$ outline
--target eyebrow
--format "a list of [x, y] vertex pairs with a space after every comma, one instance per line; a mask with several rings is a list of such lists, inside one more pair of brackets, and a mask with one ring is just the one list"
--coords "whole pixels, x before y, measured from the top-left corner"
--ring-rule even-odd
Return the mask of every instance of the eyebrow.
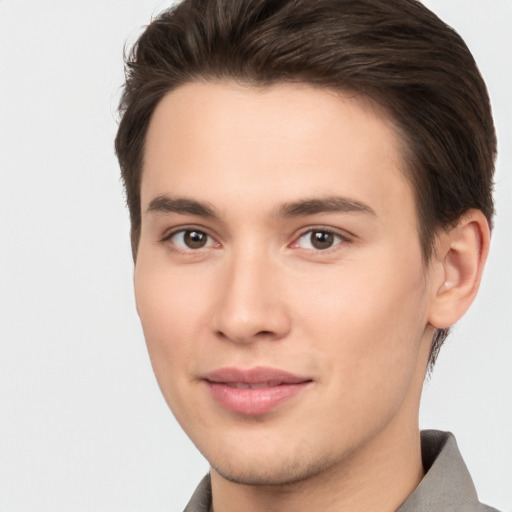
[[[349, 198], [337, 197], [315, 198], [300, 200], [283, 204], [277, 210], [277, 217], [299, 217], [324, 213], [347, 213], [358, 212], [370, 214], [376, 216], [375, 211], [369, 206], [361, 202]], [[154, 198], [150, 203], [147, 209], [148, 213], [152, 212], [159, 213], [175, 213], [185, 215], [193, 215], [211, 218], [217, 218], [218, 216], [214, 207], [210, 204], [187, 198], [173, 198], [163, 195]]]
[[287, 203], [281, 206], [278, 211], [279, 216], [284, 217], [290, 217], [305, 216], [323, 213], [347, 213], [358, 212], [370, 214], [376, 217], [376, 212], [369, 206], [361, 202], [343, 197], [328, 197], [317, 199], [308, 199]]
[[205, 217], [216, 217], [215, 209], [211, 205], [194, 200], [185, 198], [173, 198], [163, 195], [155, 198], [151, 201], [147, 209], [148, 213], [152, 212], [159, 213], [175, 213], [185, 215], [195, 215]]

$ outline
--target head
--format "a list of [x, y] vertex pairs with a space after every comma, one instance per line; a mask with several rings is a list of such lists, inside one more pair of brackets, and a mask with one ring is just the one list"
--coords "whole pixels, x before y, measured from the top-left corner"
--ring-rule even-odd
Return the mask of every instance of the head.
[[[387, 141], [391, 153], [375, 153], [355, 140], [345, 154], [355, 148], [374, 155], [372, 164], [382, 172], [372, 178], [363, 171], [350, 177], [350, 183], [376, 179], [366, 190], [371, 197], [376, 187], [385, 191], [389, 201], [403, 202], [404, 214], [412, 219], [411, 257], [416, 256], [411, 282], [389, 293], [395, 303], [369, 302], [368, 316], [373, 304], [389, 322], [411, 295], [410, 318], [424, 314], [425, 325], [390, 329], [388, 342], [405, 343], [409, 335], [417, 340], [411, 361], [399, 349], [390, 361], [388, 370], [417, 361], [428, 337], [428, 350], [424, 360], [432, 365], [449, 328], [445, 321], [430, 326], [425, 298], [432, 295], [430, 270], [441, 248], [443, 237], [477, 211], [489, 226], [493, 215], [492, 180], [496, 144], [487, 91], [471, 54], [458, 34], [416, 0], [307, 0], [275, 1], [190, 0], [181, 3], [158, 16], [141, 35], [127, 60], [127, 80], [120, 106], [121, 118], [116, 144], [130, 212], [133, 256], [139, 267], [139, 248], [144, 238], [144, 212], [185, 213], [193, 218], [215, 218], [215, 226], [230, 225], [220, 214], [224, 206], [237, 204], [237, 194], [228, 187], [235, 177], [221, 174], [228, 165], [212, 165], [215, 196], [205, 202], [170, 202], [159, 193], [173, 194], [188, 179], [203, 184], [209, 180], [202, 170], [207, 162], [215, 162], [216, 155], [200, 136], [195, 142], [206, 146], [195, 146], [166, 122], [180, 123], [186, 133], [216, 132], [220, 126], [215, 148], [227, 147], [231, 140], [244, 147], [235, 127], [222, 118], [223, 111], [236, 120], [242, 111], [246, 117], [238, 119], [246, 132], [255, 129], [250, 150], [272, 155], [274, 164], [284, 148], [272, 153], [272, 144], [257, 127], [266, 121], [279, 125], [280, 114], [311, 129], [309, 137], [301, 141], [306, 148], [316, 133], [324, 133], [316, 149], [336, 160], [335, 145], [321, 147], [330, 138], [324, 121], [342, 105], [339, 117], [345, 124], [338, 126], [335, 116], [329, 122], [334, 134], [350, 140], [352, 130], [364, 138], [365, 128], [382, 149]], [[241, 339], [289, 339], [293, 321], [275, 305], [267, 311], [268, 327], [263, 322], [257, 336], [230, 334], [228, 317], [237, 318], [236, 305], [245, 302], [221, 294], [222, 281], [205, 293], [216, 295], [226, 309], [222, 312], [210, 310], [197, 320], [220, 343], [241, 343]], [[167, 357], [165, 335], [150, 326], [168, 314], [163, 303], [155, 308], [139, 307], [157, 378], [173, 410], [173, 394], [186, 393], [186, 389], [166, 389], [167, 367], [159, 362]], [[293, 191], [295, 179], [312, 192], [297, 188], [298, 197], [315, 196], [314, 169], [298, 165], [297, 175], [274, 174], [283, 188]], [[305, 293], [302, 287], [315, 286], [314, 281], [286, 279], [286, 272], [276, 263], [276, 288], [293, 296], [289, 281], [297, 285], [296, 293]], [[316, 299], [333, 305], [322, 307], [323, 312], [335, 318], [339, 286], [326, 287]], [[238, 190], [257, 190], [274, 177], [241, 174]], [[244, 276], [243, 264], [231, 260], [230, 268], [221, 275], [237, 294], [235, 269]], [[154, 162], [168, 158], [171, 180], [160, 189], [152, 187], [164, 167]], [[378, 353], [360, 344], [357, 335], [347, 346], [361, 357], [376, 358]], [[168, 291], [193, 308], [195, 302], [192, 291], [181, 288]], [[302, 371], [315, 376], [327, 362], [322, 354]], [[163, 288], [166, 284], [155, 275], [146, 282], [139, 278], [142, 298], [149, 286]], [[203, 166], [182, 154], [185, 148], [203, 154]], [[219, 257], [215, 244], [224, 245], [212, 236], [206, 259]], [[240, 195], [240, 209], [231, 211], [233, 220], [249, 214]], [[372, 293], [384, 297], [393, 284], [383, 281]], [[293, 209], [294, 197], [275, 198], [277, 204]], [[358, 205], [356, 190], [351, 202], [371, 216], [373, 205]], [[412, 368], [403, 372], [401, 383], [417, 379]], [[284, 126], [271, 140], [287, 139], [289, 126]], [[211, 225], [189, 244], [203, 244]], [[140, 274], [159, 266], [143, 259]], [[178, 419], [187, 425], [187, 413], [177, 404]], [[306, 318], [309, 305], [303, 301], [295, 308]], [[354, 314], [354, 325], [365, 331], [365, 320]], [[255, 360], [275, 357], [261, 347]], [[297, 162], [311, 161], [311, 156], [289, 154]], [[174, 245], [185, 242], [177, 231], [171, 237]], [[407, 400], [398, 383], [391, 392]], [[237, 360], [243, 367], [251, 364], [244, 354]], [[260, 195], [262, 210], [272, 194]], [[225, 190], [230, 204], [217, 203]], [[333, 172], [323, 178], [337, 187]], [[200, 429], [211, 427], [200, 418], [196, 418]], [[380, 383], [369, 378], [368, 392]], [[362, 338], [375, 338], [376, 332], [366, 331]], [[274, 288], [268, 287], [268, 293], [278, 302]], [[246, 265], [264, 259], [261, 253], [258, 260], [244, 259]], [[184, 198], [188, 199], [193, 188], [185, 188]], [[175, 268], [191, 268], [178, 260]], [[202, 376], [209, 368], [193, 369]], [[303, 348], [302, 357], [306, 361], [309, 348]], [[165, 131], [170, 148], [160, 137]], [[364, 302], [364, 293], [352, 295]], [[382, 253], [382, 261], [394, 261]], [[304, 134], [294, 134], [298, 143]], [[340, 176], [340, 185], [350, 187]], [[387, 268], [398, 273], [400, 266]], [[168, 335], [181, 332], [170, 328]], [[185, 283], [173, 277], [171, 283]], [[392, 166], [397, 173], [386, 174]]]
[[[185, 1], [164, 12], [147, 27], [128, 57], [126, 83], [120, 106], [121, 119], [116, 144], [130, 214], [132, 250], [135, 260], [140, 236], [141, 216], [140, 193], [146, 135], [153, 112], [163, 98], [181, 85], [199, 81], [231, 80], [264, 88], [277, 83], [304, 83], [370, 98], [385, 109], [395, 124], [401, 140], [405, 174], [414, 191], [418, 220], [418, 230], [424, 261], [428, 262], [433, 251], [436, 230], [450, 226], [472, 207], [482, 211], [490, 224], [494, 213], [492, 193], [496, 140], [487, 90], [470, 51], [457, 33], [416, 0], [304, 1], [274, 2]], [[438, 329], [434, 336], [430, 361], [432, 366], [449, 329]]]

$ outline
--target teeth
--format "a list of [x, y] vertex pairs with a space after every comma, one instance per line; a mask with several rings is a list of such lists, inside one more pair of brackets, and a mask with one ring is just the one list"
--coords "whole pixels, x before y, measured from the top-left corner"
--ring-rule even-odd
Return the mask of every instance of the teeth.
[[229, 386], [238, 389], [248, 389], [252, 387], [249, 384], [245, 383], [230, 383]]
[[281, 384], [280, 382], [269, 382], [252, 384], [244, 383], [240, 383], [236, 382], [238, 383], [226, 383], [227, 386], [232, 388], [239, 389], [259, 389], [273, 387], [277, 386]]

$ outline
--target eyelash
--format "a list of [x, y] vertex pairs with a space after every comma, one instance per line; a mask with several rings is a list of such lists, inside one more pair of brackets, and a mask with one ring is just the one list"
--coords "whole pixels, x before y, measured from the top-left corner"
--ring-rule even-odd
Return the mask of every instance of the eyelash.
[[338, 231], [332, 229], [332, 228], [320, 226], [310, 227], [302, 231], [299, 236], [295, 238], [294, 242], [292, 243], [292, 247], [298, 246], [299, 241], [305, 236], [309, 234], [310, 236], [314, 233], [321, 233], [331, 235], [339, 240], [333, 243], [333, 245], [327, 248], [323, 249], [314, 248], [308, 249], [302, 248], [308, 251], [312, 254], [328, 254], [334, 251], [338, 250], [340, 245], [345, 245], [351, 241], [347, 236], [342, 234]]
[[192, 226], [188, 227], [178, 228], [164, 235], [160, 241], [163, 243], [168, 243], [169, 248], [174, 252], [187, 253], [198, 253], [202, 252], [202, 249], [209, 248], [210, 246], [198, 248], [181, 248], [175, 245], [177, 244], [171, 242], [172, 238], [181, 233], [184, 235], [188, 232], [194, 232], [202, 234], [207, 237], [207, 243], [213, 240], [216, 245], [220, 245], [212, 236], [208, 234], [206, 230], [202, 228], [197, 228]]
[[[299, 234], [289, 246], [293, 248], [298, 247], [299, 241], [308, 234], [321, 233], [331, 235], [338, 239], [337, 244], [335, 241], [332, 246], [324, 249], [312, 248], [301, 248], [313, 254], [327, 254], [337, 250], [338, 246], [347, 244], [351, 242], [350, 238], [331, 228], [320, 226], [306, 228]], [[197, 248], [183, 248], [176, 246], [176, 244], [171, 242], [173, 237], [181, 233], [184, 235], [188, 232], [196, 232], [207, 236], [207, 244], [213, 240], [215, 246], [221, 246], [207, 231], [202, 228], [196, 228], [192, 226], [176, 229], [164, 235], [159, 242], [166, 243], [170, 242], [168, 245], [173, 252], [186, 253], [188, 254], [193, 253], [199, 254], [205, 249], [209, 249], [213, 245], [208, 245]]]

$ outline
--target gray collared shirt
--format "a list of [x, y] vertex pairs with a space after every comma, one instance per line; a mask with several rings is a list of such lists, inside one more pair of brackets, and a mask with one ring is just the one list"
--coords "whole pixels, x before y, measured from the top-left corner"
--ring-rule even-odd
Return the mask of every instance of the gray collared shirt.
[[[397, 512], [499, 512], [494, 509], [480, 503], [471, 477], [459, 451], [454, 437], [451, 433], [432, 430], [425, 430], [421, 434], [423, 464], [426, 474], [418, 486], [402, 505], [398, 508]], [[183, 512], [209, 512], [211, 504], [211, 488], [209, 474], [203, 478]]]

